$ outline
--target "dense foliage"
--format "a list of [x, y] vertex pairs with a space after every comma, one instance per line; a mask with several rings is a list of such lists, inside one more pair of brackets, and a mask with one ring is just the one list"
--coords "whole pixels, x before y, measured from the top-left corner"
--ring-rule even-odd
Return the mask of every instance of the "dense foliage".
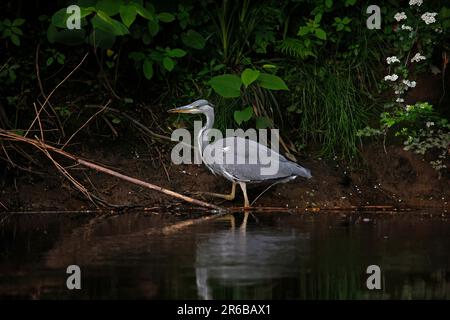
[[[68, 94], [54, 103], [46, 121], [56, 125], [62, 133], [66, 126], [78, 127], [97, 110], [86, 106], [101, 103], [111, 98], [118, 110], [139, 113], [140, 101], [150, 105], [164, 104], [168, 108], [198, 98], [210, 99], [216, 105], [217, 127], [279, 127], [285, 140], [286, 152], [298, 151], [308, 145], [318, 146], [319, 154], [350, 159], [358, 153], [358, 137], [388, 132], [387, 128], [398, 126], [397, 131], [406, 137], [406, 147], [423, 151], [423, 138], [434, 141], [429, 148], [440, 147], [438, 169], [442, 169], [449, 129], [443, 105], [448, 101], [443, 93], [439, 106], [432, 113], [429, 104], [419, 104], [417, 110], [427, 110], [415, 128], [406, 114], [406, 92], [412, 84], [420, 86], [419, 76], [434, 70], [441, 75], [444, 94], [446, 85], [445, 69], [448, 61], [446, 42], [449, 36], [450, 10], [439, 1], [381, 1], [381, 30], [367, 28], [369, 1], [355, 0], [232, 0], [212, 1], [74, 0], [49, 3], [38, 1], [4, 1], [0, 6], [0, 126], [20, 133], [34, 114], [33, 101], [46, 99], [46, 95], [78, 64], [86, 52], [92, 52], [83, 68], [67, 85]], [[117, 113], [104, 117], [106, 125], [120, 131], [124, 119]], [[80, 28], [68, 29], [73, 11], [66, 8], [75, 4], [80, 8]], [[415, 52], [422, 52], [425, 62], [416, 67], [410, 64]], [[382, 81], [387, 73], [401, 75], [401, 79], [410, 82]], [[440, 125], [439, 131], [425, 132], [431, 122]], [[381, 112], [381, 127], [373, 129]], [[383, 105], [394, 96], [394, 101], [383, 110]], [[419, 13], [430, 13], [424, 20]]]

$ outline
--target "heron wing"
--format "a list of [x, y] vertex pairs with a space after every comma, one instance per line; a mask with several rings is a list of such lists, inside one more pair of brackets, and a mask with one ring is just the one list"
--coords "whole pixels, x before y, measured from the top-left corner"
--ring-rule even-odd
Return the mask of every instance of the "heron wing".
[[203, 152], [203, 160], [210, 170], [216, 174], [220, 174], [231, 180], [247, 182], [262, 182], [268, 180], [282, 180], [290, 177], [301, 176], [310, 177], [309, 170], [308, 170], [288, 160], [277, 152], [253, 140], [247, 139], [240, 137], [226, 137], [228, 138], [218, 140], [213, 143], [206, 146]]

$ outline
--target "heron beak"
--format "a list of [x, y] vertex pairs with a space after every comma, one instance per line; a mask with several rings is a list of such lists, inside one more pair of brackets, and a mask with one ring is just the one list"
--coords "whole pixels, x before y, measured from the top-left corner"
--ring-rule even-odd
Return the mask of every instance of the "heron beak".
[[187, 106], [184, 106], [168, 110], [169, 113], [193, 113], [195, 112], [195, 108], [190, 105], [185, 105]]

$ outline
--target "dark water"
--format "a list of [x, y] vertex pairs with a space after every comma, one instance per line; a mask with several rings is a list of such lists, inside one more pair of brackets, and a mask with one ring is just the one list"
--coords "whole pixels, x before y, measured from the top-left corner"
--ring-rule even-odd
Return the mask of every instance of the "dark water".
[[[158, 231], [180, 220], [172, 214], [129, 213], [120, 215], [98, 216], [79, 214], [14, 215], [3, 221], [0, 227], [0, 298], [136, 298], [159, 299], [390, 299], [450, 299], [450, 222], [446, 216], [438, 214], [350, 215], [334, 214], [294, 215], [279, 213], [259, 213], [250, 217], [245, 229], [241, 228], [242, 214], [235, 215], [226, 217], [183, 228], [171, 229], [164, 233]], [[366, 286], [366, 268], [370, 265], [378, 265], [382, 272], [382, 290], [368, 290]], [[77, 264], [81, 269], [81, 290], [68, 290], [66, 286], [66, 267]]]

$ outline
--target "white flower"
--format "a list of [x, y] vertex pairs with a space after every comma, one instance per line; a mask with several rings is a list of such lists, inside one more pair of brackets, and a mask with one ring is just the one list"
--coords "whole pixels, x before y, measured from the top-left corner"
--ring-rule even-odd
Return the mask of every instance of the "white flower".
[[416, 87], [416, 83], [417, 85], [416, 81], [403, 80], [402, 82], [408, 87], [412, 88]]
[[396, 74], [391, 74], [393, 75], [388, 75], [384, 77], [384, 80], [386, 81], [390, 80], [388, 81], [396, 81], [398, 79], [398, 75]]
[[434, 29], [434, 31], [438, 33], [442, 33], [443, 32], [442, 29], [438, 28]]
[[393, 57], [387, 57], [386, 62], [387, 60], [387, 64], [391, 64], [396, 62], [400, 62], [400, 60], [395, 56], [391, 56]]
[[423, 0], [410, 0], [409, 3], [410, 6], [415, 6], [413, 5], [421, 6], [423, 2]]
[[420, 62], [422, 60], [426, 60], [426, 57], [421, 55], [420, 53], [416, 53], [414, 57], [411, 60], [411, 62]]
[[411, 26], [405, 25], [403, 24], [401, 27], [402, 31], [403, 30], [413, 31], [413, 28]]
[[412, 105], [407, 105], [406, 107], [406, 111], [410, 111], [415, 107]]
[[421, 18], [427, 25], [432, 23], [436, 22], [436, 18], [434, 17], [438, 14], [436, 13], [425, 12], [421, 17]]
[[404, 20], [408, 18], [407, 17], [405, 13], [406, 12], [398, 12], [400, 13], [396, 13], [394, 16], [394, 19], [398, 21]]
[[404, 101], [405, 100], [401, 98], [397, 98], [396, 101], [398, 103], [403, 103]]
[[434, 126], [434, 122], [426, 122], [426, 125], [429, 129], [429, 127]]

